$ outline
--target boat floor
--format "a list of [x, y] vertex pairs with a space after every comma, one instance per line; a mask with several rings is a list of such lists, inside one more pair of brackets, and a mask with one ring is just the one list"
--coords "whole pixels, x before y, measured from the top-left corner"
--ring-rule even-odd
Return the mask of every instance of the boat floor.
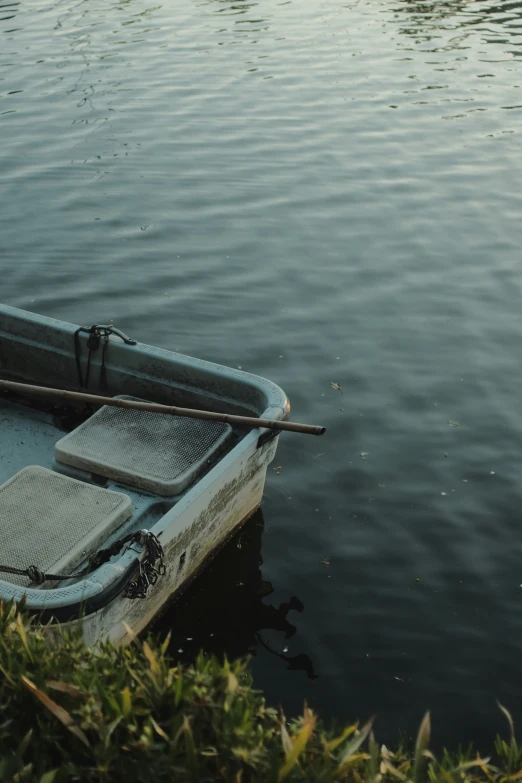
[[107, 544], [127, 533], [143, 528], [149, 529], [177, 502], [178, 498], [160, 498], [116, 483], [55, 462], [54, 455], [56, 442], [62, 438], [67, 429], [59, 425], [57, 417], [47, 412], [0, 397], [0, 484], [4, 483], [25, 467], [37, 465], [80, 479], [85, 482], [125, 494], [130, 498], [133, 505], [132, 517], [126, 522], [107, 540]]
[[2, 399], [0, 403], [0, 484], [4, 483], [20, 470], [30, 465], [37, 465], [51, 469], [53, 466], [55, 442], [63, 436], [63, 432], [53, 421], [53, 417], [43, 412]]

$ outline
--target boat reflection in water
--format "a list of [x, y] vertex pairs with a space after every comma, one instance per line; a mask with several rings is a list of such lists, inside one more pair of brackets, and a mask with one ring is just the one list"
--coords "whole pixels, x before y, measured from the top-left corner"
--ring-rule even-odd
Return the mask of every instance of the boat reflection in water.
[[263, 512], [259, 510], [226, 545], [207, 568], [200, 574], [185, 592], [152, 627], [152, 631], [162, 633], [171, 632], [170, 653], [183, 662], [190, 662], [200, 650], [221, 657], [226, 656], [230, 660], [247, 655], [255, 655], [258, 647], [262, 647], [285, 662], [288, 670], [302, 670], [312, 679], [317, 679], [311, 659], [305, 654], [290, 656], [276, 651], [263, 638], [263, 630], [280, 631], [287, 640], [294, 635], [297, 629], [287, 617], [291, 611], [302, 612], [304, 607], [299, 599], [294, 596], [277, 606], [264, 601], [274, 590], [272, 584], [262, 578], [261, 548], [264, 525]]

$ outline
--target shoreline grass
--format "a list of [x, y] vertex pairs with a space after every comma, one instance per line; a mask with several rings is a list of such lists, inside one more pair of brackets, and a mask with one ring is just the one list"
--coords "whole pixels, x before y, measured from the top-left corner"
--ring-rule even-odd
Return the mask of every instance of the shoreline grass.
[[370, 783], [406, 782], [417, 783], [504, 783], [522, 779], [522, 748], [517, 745], [512, 718], [502, 706], [509, 728], [508, 739], [497, 738], [490, 757], [480, 757], [471, 750], [458, 754], [443, 753], [438, 759], [430, 750], [430, 716], [425, 714], [413, 747], [391, 750], [376, 743], [372, 721], [351, 724], [339, 732], [330, 729], [305, 705], [302, 716], [289, 720], [279, 711], [266, 705], [263, 694], [253, 688], [247, 660], [222, 663], [201, 653], [191, 666], [180, 666], [167, 655], [168, 641], [138, 640], [126, 648], [103, 644], [96, 654], [84, 646], [79, 634], [57, 634], [48, 627], [38, 627], [13, 605], [0, 605], [0, 781], [54, 783], [69, 781], [230, 781], [236, 783], [303, 781]]

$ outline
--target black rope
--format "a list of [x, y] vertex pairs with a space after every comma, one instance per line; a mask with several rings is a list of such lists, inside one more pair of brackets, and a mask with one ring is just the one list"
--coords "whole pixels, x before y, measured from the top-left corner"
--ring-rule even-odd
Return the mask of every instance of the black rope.
[[[137, 341], [130, 338], [124, 333], [111, 324], [106, 325], [94, 324], [89, 327], [79, 327], [74, 333], [74, 340], [75, 358], [79, 384], [80, 388], [88, 388], [89, 382], [92, 353], [98, 349], [102, 338], [103, 338], [103, 344], [100, 375], [100, 385], [102, 389], [107, 387], [106, 377], [105, 354], [110, 335], [118, 336], [125, 343], [129, 345], [136, 345]], [[88, 354], [85, 380], [83, 377], [81, 365], [81, 351], [80, 334], [85, 333], [89, 335], [87, 341]]]
[[24, 569], [14, 567], [5, 565], [0, 565], [0, 573], [5, 573], [27, 577], [32, 581], [38, 584], [42, 584], [47, 581], [63, 581], [82, 577], [94, 571], [106, 562], [114, 555], [118, 553], [125, 544], [141, 534], [134, 533], [116, 541], [109, 547], [98, 552], [91, 558], [88, 565], [81, 571], [74, 574], [66, 575], [60, 575], [44, 572], [35, 565], [31, 565]]
[[74, 574], [60, 575], [44, 572], [35, 565], [31, 565], [24, 569], [0, 564], [0, 573], [23, 576], [40, 585], [48, 581], [63, 581], [82, 578], [91, 573], [110, 560], [110, 558], [119, 552], [125, 544], [141, 543], [145, 548], [145, 555], [140, 565], [138, 578], [129, 584], [125, 592], [125, 597], [136, 598], [144, 598], [149, 586], [155, 584], [159, 576], [165, 574], [166, 568], [163, 563], [164, 552], [159, 540], [151, 531], [141, 530], [117, 540], [111, 545], [92, 556], [87, 566], [82, 570]]
[[103, 338], [103, 342], [101, 362], [100, 370], [99, 387], [102, 392], [106, 391], [108, 387], [107, 378], [107, 373], [105, 363], [106, 350], [109, 342], [109, 336], [106, 334]]
[[75, 356], [77, 372], [78, 377], [78, 381], [80, 388], [84, 388], [82, 372], [81, 367], [80, 350], [80, 341], [79, 337], [81, 332], [83, 331], [83, 327], [79, 327], [74, 333], [74, 340]]
[[[89, 327], [79, 327], [74, 334], [75, 355], [78, 377], [79, 387], [87, 389], [89, 385], [91, 363], [92, 353], [98, 349], [103, 332], [103, 328], [96, 325]], [[81, 348], [79, 336], [83, 332], [89, 335], [87, 341], [88, 354], [87, 359], [87, 365], [85, 375], [85, 379], [83, 379], [81, 365]]]

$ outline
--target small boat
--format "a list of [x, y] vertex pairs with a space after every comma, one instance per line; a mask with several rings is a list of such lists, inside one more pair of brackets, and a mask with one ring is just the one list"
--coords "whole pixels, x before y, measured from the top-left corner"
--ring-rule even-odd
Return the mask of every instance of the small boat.
[[[4, 544], [0, 552], [0, 600], [25, 601], [26, 609], [41, 620], [70, 628], [80, 621], [85, 641], [91, 646], [103, 639], [122, 644], [143, 630], [173, 596], [179, 593], [235, 531], [261, 504], [267, 468], [276, 453], [279, 430], [237, 424], [236, 416], [283, 422], [291, 410], [286, 395], [276, 384], [258, 376], [136, 342], [111, 324], [80, 327], [0, 304], [0, 514]], [[144, 402], [208, 411], [216, 418], [207, 420], [131, 408]], [[73, 391], [67, 398], [27, 395], [22, 384]], [[96, 407], [83, 401], [82, 392], [113, 399], [111, 404]]]

